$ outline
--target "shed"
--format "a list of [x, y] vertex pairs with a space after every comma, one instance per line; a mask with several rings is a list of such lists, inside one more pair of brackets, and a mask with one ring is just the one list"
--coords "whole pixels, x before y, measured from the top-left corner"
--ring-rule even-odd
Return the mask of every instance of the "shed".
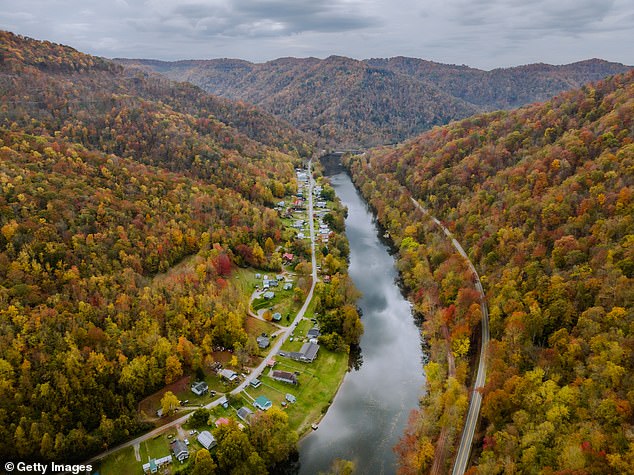
[[293, 395], [289, 393], [288, 392], [285, 396], [286, 400], [291, 403], [295, 403], [296, 401], [296, 397]]
[[254, 413], [248, 408], [244, 406], [237, 411], [237, 416], [242, 420], [248, 423], [250, 422], [250, 420]]
[[282, 317], [281, 314], [282, 313], [277, 312], [273, 314], [272, 319], [275, 321], [280, 321]]
[[290, 372], [278, 370], [271, 371], [271, 376], [273, 379], [291, 384], [298, 384], [297, 378], [295, 374]]
[[200, 444], [206, 449], [208, 450], [216, 445], [217, 443], [213, 435], [208, 431], [203, 431], [198, 435], [197, 439]]
[[253, 404], [255, 407], [261, 410], [265, 411], [271, 408], [272, 407], [272, 403], [267, 397], [262, 395], [256, 398]]

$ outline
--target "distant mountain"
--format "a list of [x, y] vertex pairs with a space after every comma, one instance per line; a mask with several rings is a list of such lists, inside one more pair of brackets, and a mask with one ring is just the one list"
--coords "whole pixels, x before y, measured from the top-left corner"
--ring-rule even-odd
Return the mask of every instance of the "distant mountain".
[[542, 102], [564, 91], [580, 87], [584, 84], [627, 71], [631, 67], [598, 59], [593, 59], [560, 66], [549, 65], [543, 63], [484, 71], [464, 66], [447, 65], [413, 58], [398, 57], [389, 59], [373, 59], [366, 61], [375, 67], [385, 69], [424, 81], [431, 82], [444, 92], [487, 110], [509, 109], [535, 102]]
[[212, 93], [253, 103], [307, 131], [315, 132], [327, 143], [338, 147], [374, 145], [401, 141], [432, 127], [488, 110], [512, 108], [526, 104], [546, 100], [558, 93], [607, 76], [627, 71], [629, 66], [600, 60], [590, 60], [562, 66], [539, 64], [487, 71], [462, 66], [448, 65], [412, 58], [371, 59], [360, 61], [335, 55], [323, 60], [312, 58], [283, 58], [260, 64], [228, 59], [167, 62], [148, 60], [116, 60], [123, 64], [132, 65], [163, 74], [174, 80], [191, 82]]

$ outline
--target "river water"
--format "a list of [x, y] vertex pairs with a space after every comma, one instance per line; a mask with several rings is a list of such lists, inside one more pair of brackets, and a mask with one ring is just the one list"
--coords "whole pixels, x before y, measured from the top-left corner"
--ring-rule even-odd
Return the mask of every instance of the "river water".
[[361, 308], [364, 333], [360, 342], [362, 362], [360, 368], [347, 373], [340, 389], [327, 413], [320, 423], [318, 430], [305, 437], [300, 444], [300, 474], [315, 475], [321, 471], [327, 472], [334, 458], [341, 458], [354, 461], [358, 474], [392, 474], [396, 472], [396, 459], [393, 448], [404, 431], [410, 411], [417, 407], [418, 399], [424, 390], [424, 381], [420, 332], [414, 321], [410, 305], [403, 297], [398, 286], [395, 262], [388, 249], [379, 239], [379, 230], [368, 206], [354, 187], [349, 176], [340, 168], [335, 168], [330, 180], [339, 198], [348, 209], [346, 232], [350, 245], [350, 276], [363, 295], [357, 304]]

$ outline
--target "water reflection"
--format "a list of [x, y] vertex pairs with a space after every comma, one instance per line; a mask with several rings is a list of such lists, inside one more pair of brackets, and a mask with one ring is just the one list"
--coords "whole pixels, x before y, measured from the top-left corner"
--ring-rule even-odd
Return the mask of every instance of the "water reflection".
[[348, 373], [328, 412], [315, 432], [306, 437], [300, 444], [300, 474], [313, 474], [327, 471], [334, 457], [352, 460], [356, 463], [357, 473], [390, 474], [396, 471], [395, 456], [392, 449], [405, 428], [409, 412], [417, 406], [418, 399], [423, 390], [422, 356], [420, 333], [413, 320], [409, 303], [403, 298], [397, 285], [397, 273], [388, 249], [378, 238], [378, 231], [372, 215], [345, 173], [338, 173], [330, 177], [333, 186], [348, 211], [346, 222], [346, 233], [350, 242], [350, 276], [363, 295], [358, 303], [362, 311], [365, 331], [360, 343], [362, 356], [351, 356], [353, 371]]

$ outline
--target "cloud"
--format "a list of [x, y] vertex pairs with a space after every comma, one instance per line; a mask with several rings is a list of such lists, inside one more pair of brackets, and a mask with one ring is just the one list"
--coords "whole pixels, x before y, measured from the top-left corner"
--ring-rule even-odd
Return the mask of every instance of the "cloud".
[[340, 0], [244, 0], [203, 2], [197, 1], [176, 1], [153, 0], [147, 3], [148, 10], [142, 17], [129, 20], [129, 24], [142, 31], [148, 31], [177, 33], [190, 37], [241, 37], [282, 36], [312, 32], [335, 33], [362, 29], [380, 25], [381, 21], [377, 16], [368, 15], [363, 3]]
[[149, 57], [168, 60], [190, 58], [238, 57], [254, 61], [263, 61], [283, 56], [313, 56], [324, 57], [334, 54], [359, 58], [398, 56], [413, 56], [448, 63], [467, 64], [479, 67], [495, 67], [539, 61], [562, 63], [590, 57], [602, 57], [627, 63], [634, 63], [633, 49], [629, 46], [634, 30], [634, 5], [630, 0], [442, 0], [264, 0], [21, 0], [6, 2], [0, 10], [0, 27], [25, 35], [67, 44], [86, 52], [108, 57]]

